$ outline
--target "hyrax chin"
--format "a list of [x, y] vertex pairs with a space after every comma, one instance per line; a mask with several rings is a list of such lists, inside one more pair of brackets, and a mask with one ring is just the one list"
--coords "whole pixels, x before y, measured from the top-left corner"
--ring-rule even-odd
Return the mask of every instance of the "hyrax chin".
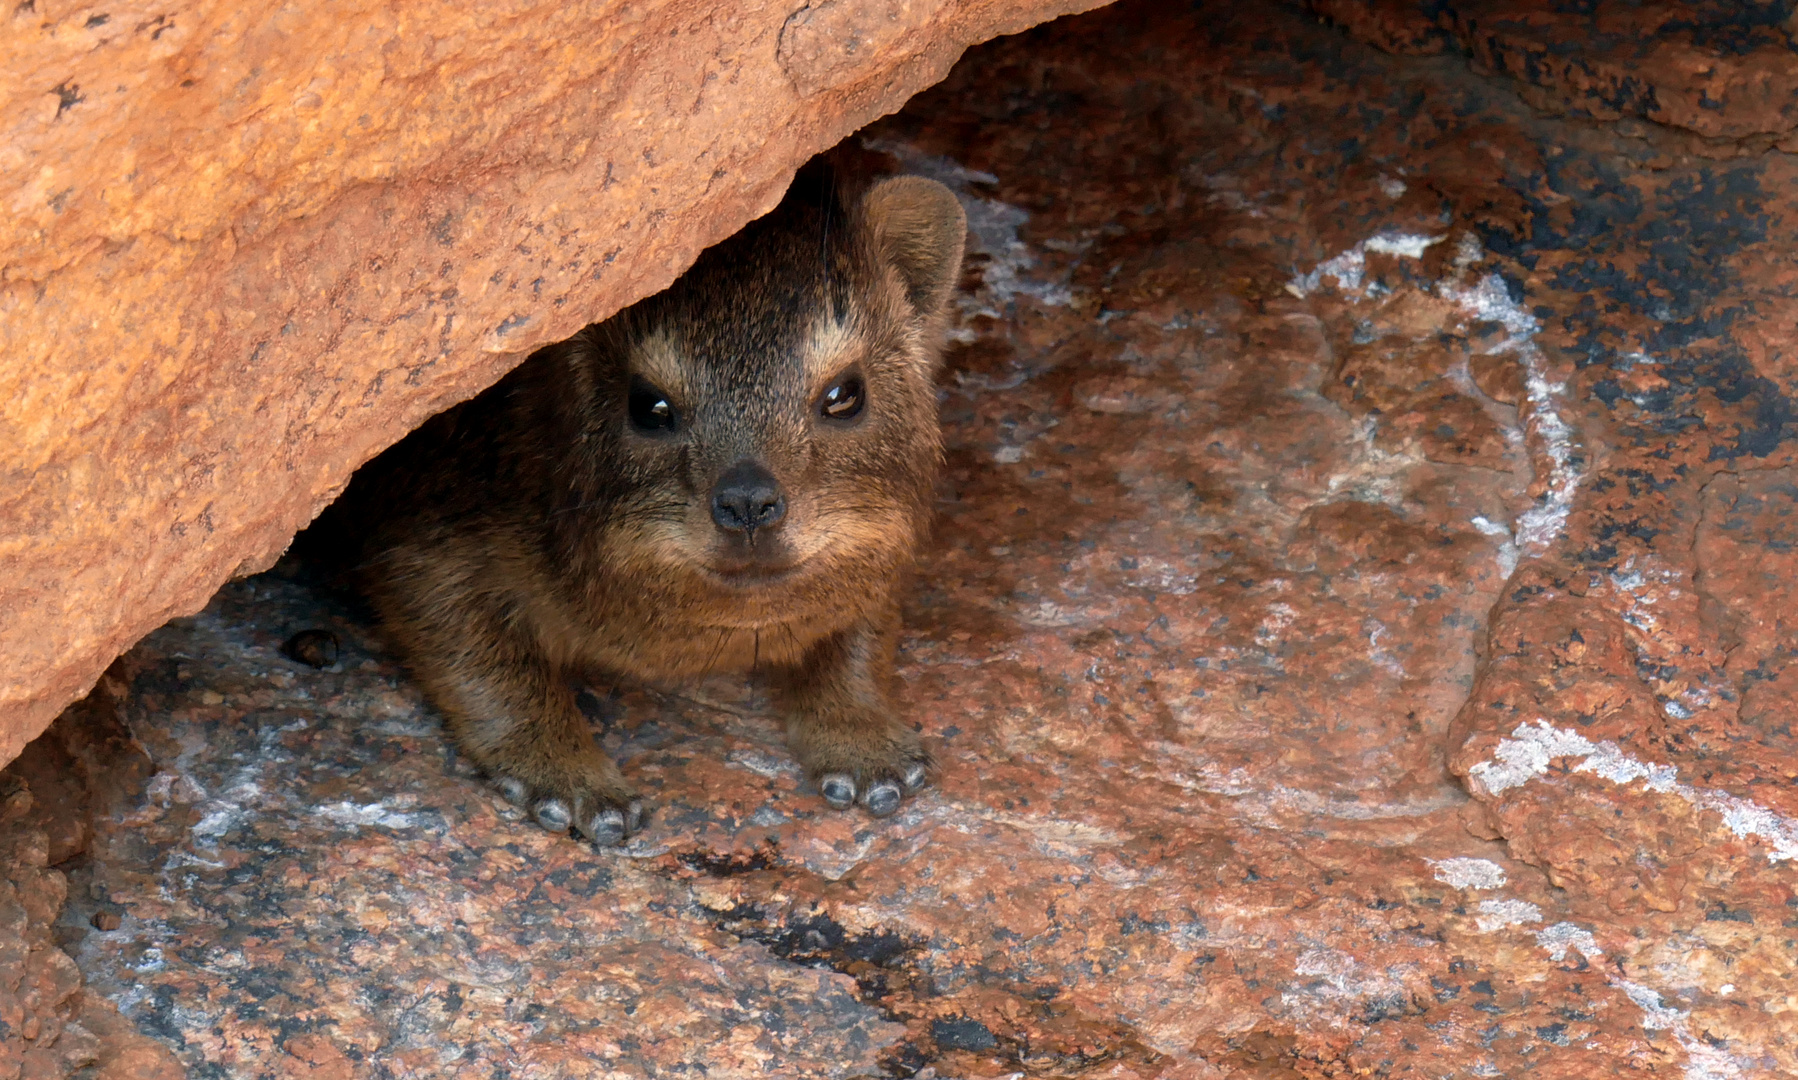
[[671, 288], [536, 354], [489, 392], [432, 420], [358, 481], [356, 502], [381, 514], [364, 567], [367, 590], [460, 748], [545, 827], [616, 845], [641, 827], [644, 810], [614, 763], [597, 748], [569, 689], [568, 674], [593, 669], [664, 683], [720, 672], [767, 671], [785, 715], [790, 746], [830, 806], [887, 815], [926, 780], [930, 760], [890, 693], [900, 580], [926, 528], [941, 448], [933, 376], [965, 237], [964, 213], [945, 186], [916, 177], [876, 182], [856, 199], [800, 182], [776, 210], [709, 251]]

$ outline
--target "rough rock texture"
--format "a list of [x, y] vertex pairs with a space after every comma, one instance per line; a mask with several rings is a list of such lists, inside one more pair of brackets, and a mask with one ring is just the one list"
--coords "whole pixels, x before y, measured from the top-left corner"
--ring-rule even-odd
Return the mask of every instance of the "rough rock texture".
[[82, 998], [82, 977], [72, 958], [55, 946], [50, 929], [66, 900], [67, 884], [63, 874], [48, 868], [50, 842], [45, 830], [25, 821], [35, 806], [30, 788], [9, 774], [0, 774], [0, 897], [0, 1024], [5, 1026], [0, 1042], [0, 1075], [64, 1075], [68, 1070], [89, 1064], [95, 1056], [94, 1038], [72, 1020]]
[[[70, 943], [91, 985], [201, 1076], [1169, 1077], [1789, 1077], [1798, 1073], [1798, 764], [1790, 720], [1798, 679], [1789, 635], [1798, 481], [1791, 439], [1797, 175], [1782, 153], [1694, 156], [1688, 135], [1545, 116], [1459, 55], [1389, 56], [1293, 6], [1135, 3], [985, 46], [867, 141], [964, 192], [976, 250], [942, 399], [952, 453], [939, 528], [907, 615], [902, 671], [915, 718], [944, 764], [940, 785], [885, 822], [828, 812], [801, 781], [753, 687], [593, 687], [584, 698], [599, 736], [658, 808], [652, 828], [623, 852], [593, 852], [518, 819], [451, 759], [433, 717], [361, 619], [291, 566], [228, 586], [202, 614], [156, 631], [120, 665], [123, 718], [155, 767], [139, 799], [93, 821], [92, 858], [63, 924], [87, 926], [83, 896], [111, 897], [123, 924]], [[280, 643], [308, 627], [336, 634], [341, 658], [322, 672], [282, 657]]]
[[774, 204], [796, 164], [939, 79], [967, 44], [1096, 4], [1098, 0], [626, 2], [450, 5], [364, 0], [311, 9], [268, 1], [87, 4], [32, 0], [7, 6], [0, 66], [0, 458], [0, 762], [9, 761], [124, 648], [173, 615], [194, 612], [228, 576], [266, 567], [362, 461], [435, 412], [489, 384], [528, 352], [667, 284], [700, 250]]
[[1465, 51], [1479, 71], [1517, 78], [1527, 102], [1548, 111], [1598, 119], [1641, 118], [1716, 140], [1746, 141], [1755, 149], [1798, 150], [1798, 53], [1792, 46], [1793, 4], [1786, 0], [1686, 0], [1676, 3], [1570, 3], [1565, 0], [1308, 0], [1308, 6], [1371, 44], [1393, 52], [1429, 55], [1448, 50]]
[[[127, 1022], [112, 1003], [86, 989], [75, 962], [58, 944], [80, 936], [55, 923], [68, 912], [69, 869], [81, 876], [95, 812], [103, 813], [139, 796], [148, 758], [132, 746], [117, 714], [123, 685], [114, 680], [62, 715], [57, 725], [0, 774], [0, 1077], [37, 1080], [74, 1075], [100, 1080], [174, 1080], [186, 1074], [171, 1051]], [[117, 904], [85, 905], [106, 912], [117, 925]]]

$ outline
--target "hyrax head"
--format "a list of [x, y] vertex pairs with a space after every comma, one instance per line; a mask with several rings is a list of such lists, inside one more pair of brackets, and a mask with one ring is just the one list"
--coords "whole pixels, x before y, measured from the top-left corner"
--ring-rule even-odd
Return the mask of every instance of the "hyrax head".
[[735, 596], [744, 626], [777, 621], [869, 586], [881, 587], [908, 558], [925, 525], [941, 446], [933, 381], [944, 318], [960, 269], [966, 220], [954, 196], [940, 184], [912, 176], [879, 181], [847, 206], [834, 186], [798, 183], [776, 210], [709, 251], [671, 288], [588, 330], [571, 352], [581, 451], [567, 464], [571, 503], [600, 511], [585, 522], [609, 575], [632, 575], [651, 591], [672, 597], [721, 592]]

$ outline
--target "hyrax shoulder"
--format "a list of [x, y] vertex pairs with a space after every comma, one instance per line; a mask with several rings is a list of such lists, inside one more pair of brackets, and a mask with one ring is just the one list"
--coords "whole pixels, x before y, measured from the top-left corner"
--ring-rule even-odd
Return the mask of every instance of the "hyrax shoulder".
[[965, 217], [953, 194], [934, 181], [899, 176], [846, 199], [830, 184], [798, 183], [776, 210], [710, 250], [671, 288], [536, 354], [484, 395], [431, 421], [355, 482], [363, 504], [384, 510], [365, 569], [369, 593], [460, 747], [545, 826], [616, 844], [640, 827], [643, 812], [613, 763], [595, 748], [567, 687], [565, 671], [596, 668], [659, 681], [756, 668], [771, 673], [787, 716], [789, 743], [830, 804], [889, 814], [925, 780], [928, 758], [889, 696], [898, 581], [926, 529], [940, 447], [933, 378], [964, 241]]

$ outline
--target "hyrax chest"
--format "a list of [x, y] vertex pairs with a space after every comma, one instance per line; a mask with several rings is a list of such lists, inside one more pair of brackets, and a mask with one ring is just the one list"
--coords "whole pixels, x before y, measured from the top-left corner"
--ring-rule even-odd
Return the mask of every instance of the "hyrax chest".
[[846, 596], [836, 607], [809, 611], [796, 604], [768, 612], [764, 619], [746, 619], [731, 607], [729, 594], [687, 607], [645, 611], [635, 605], [596, 605], [574, 610], [562, 606], [537, 614], [535, 621], [550, 629], [567, 666], [591, 670], [629, 673], [659, 682], [718, 674], [746, 673], [802, 666], [806, 654], [822, 642], [864, 624], [877, 607], [890, 606], [890, 598], [883, 589], [877, 597]]

